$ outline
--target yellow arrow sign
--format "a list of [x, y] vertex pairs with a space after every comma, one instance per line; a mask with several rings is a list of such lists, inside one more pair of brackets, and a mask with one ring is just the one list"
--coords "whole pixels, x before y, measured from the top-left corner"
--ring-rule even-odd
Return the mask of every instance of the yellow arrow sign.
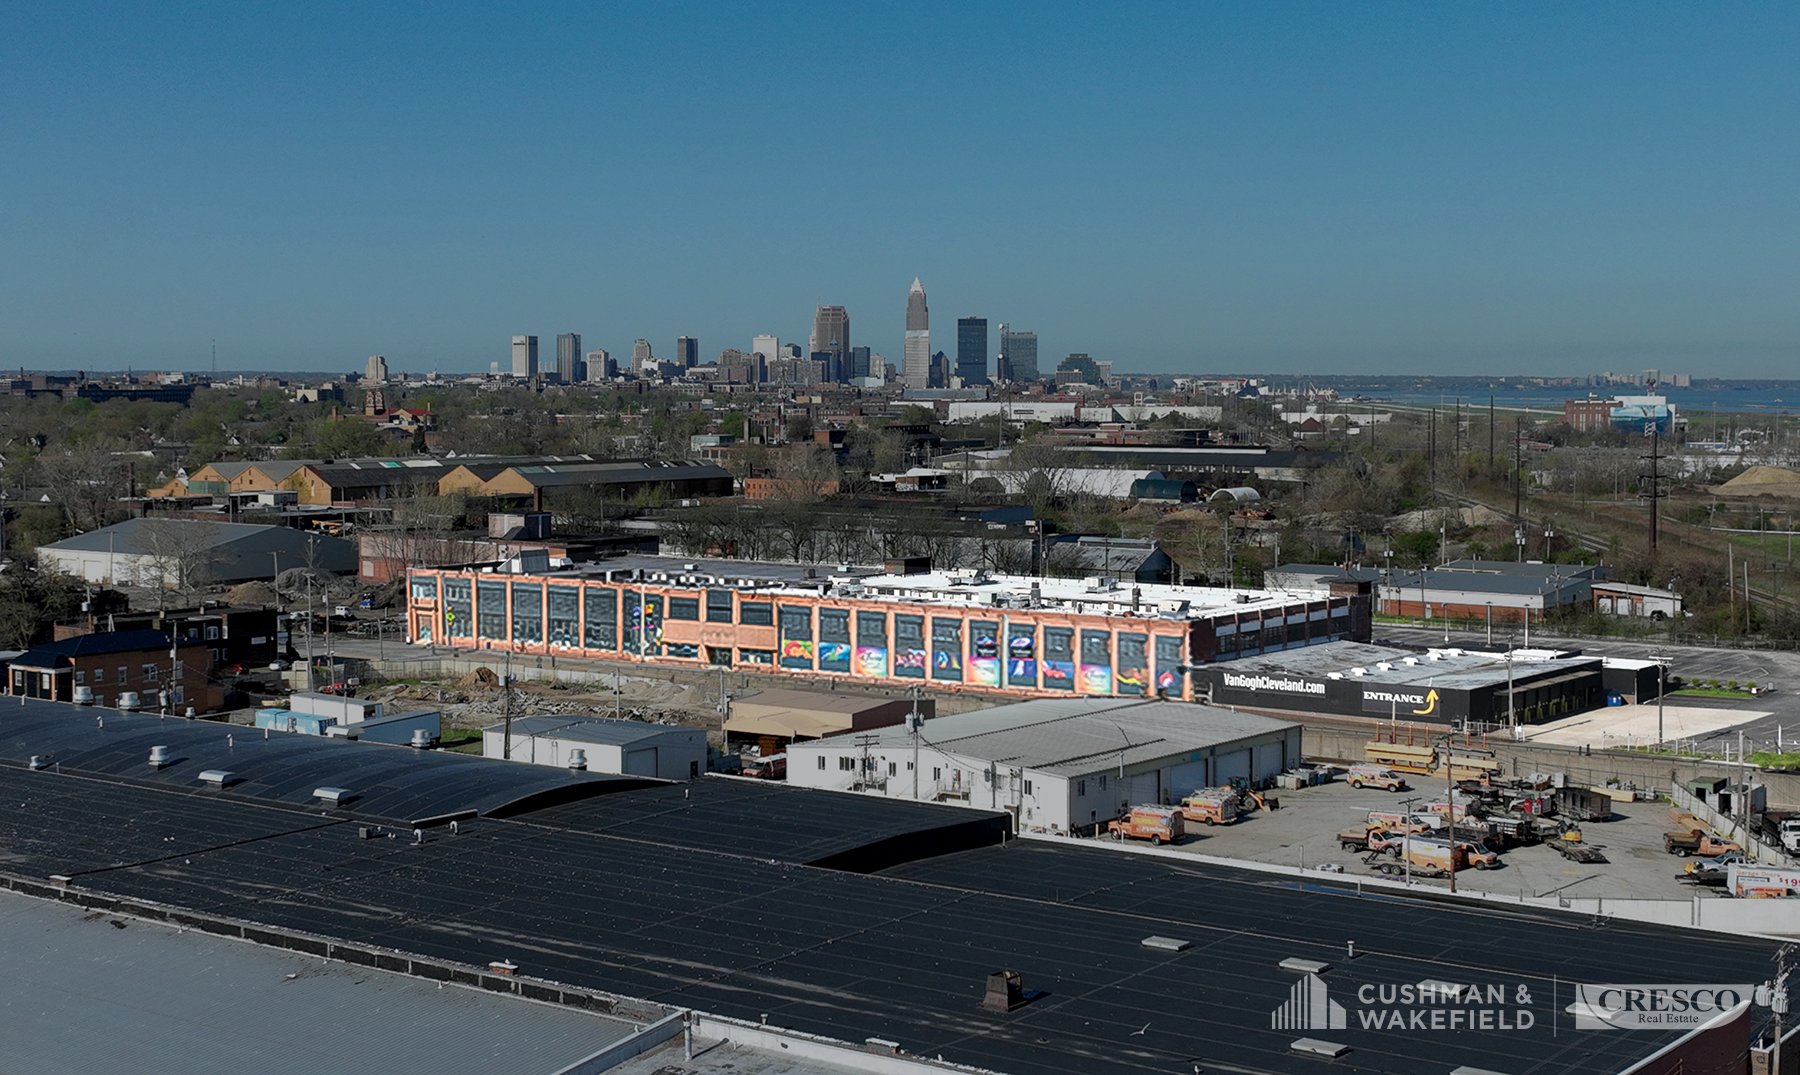
[[1412, 713], [1419, 716], [1430, 715], [1434, 713], [1438, 704], [1439, 696], [1435, 689], [1430, 689], [1426, 697], [1424, 708], [1413, 710]]

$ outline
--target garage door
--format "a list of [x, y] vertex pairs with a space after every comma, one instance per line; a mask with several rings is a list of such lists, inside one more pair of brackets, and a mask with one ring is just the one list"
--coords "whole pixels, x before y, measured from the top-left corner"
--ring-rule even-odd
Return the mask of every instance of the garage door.
[[1214, 784], [1224, 786], [1234, 779], [1248, 779], [1250, 774], [1251, 760], [1251, 750], [1246, 749], [1216, 756], [1214, 760], [1215, 768]]
[[1271, 778], [1281, 772], [1283, 767], [1282, 743], [1259, 744], [1255, 749], [1255, 778], [1260, 781]]
[[1174, 799], [1178, 801], [1194, 791], [1208, 786], [1206, 778], [1206, 764], [1203, 760], [1178, 764], [1172, 767], [1169, 790]]
[[657, 773], [657, 747], [628, 750], [624, 755], [623, 770], [625, 774], [655, 777]]

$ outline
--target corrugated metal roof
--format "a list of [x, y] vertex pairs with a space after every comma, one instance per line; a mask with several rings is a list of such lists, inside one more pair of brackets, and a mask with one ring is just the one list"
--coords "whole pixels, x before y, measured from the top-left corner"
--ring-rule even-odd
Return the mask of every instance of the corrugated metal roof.
[[[920, 739], [933, 747], [955, 754], [1061, 775], [1079, 775], [1118, 764], [1122, 752], [1125, 765], [1147, 763], [1299, 726], [1293, 722], [1185, 702], [1086, 698], [1039, 699], [986, 710], [936, 718], [925, 723]], [[898, 728], [877, 732], [870, 749], [910, 747], [912, 733]]]
[[0, 930], [7, 938], [8, 974], [0, 978], [0, 1071], [97, 1075], [154, 1071], [302, 1075], [354, 1071], [425, 1075], [551, 1074], [633, 1033], [632, 1024], [581, 1011], [344, 964], [139, 920], [104, 915], [0, 890]]

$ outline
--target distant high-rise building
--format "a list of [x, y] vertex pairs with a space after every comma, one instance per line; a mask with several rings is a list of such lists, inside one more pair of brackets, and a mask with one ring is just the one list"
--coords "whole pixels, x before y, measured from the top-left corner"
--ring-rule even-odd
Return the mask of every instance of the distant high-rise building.
[[1104, 385], [1107, 381], [1097, 362], [1085, 353], [1071, 353], [1059, 364], [1055, 373], [1055, 377], [1057, 385], [1074, 384]]
[[682, 336], [677, 339], [676, 347], [675, 362], [685, 368], [693, 368], [699, 364], [698, 340], [692, 337]]
[[955, 371], [965, 387], [988, 383], [986, 356], [988, 345], [988, 323], [985, 318], [973, 317], [958, 318], [957, 357]]
[[559, 382], [566, 385], [577, 383], [584, 379], [581, 368], [582, 361], [581, 340], [580, 335], [575, 333], [565, 333], [558, 336], [557, 377]]
[[903, 356], [902, 379], [908, 388], [929, 388], [930, 372], [930, 355], [929, 312], [926, 295], [919, 278], [915, 278], [909, 292], [906, 319], [905, 343]]
[[[871, 376], [871, 349], [866, 346], [857, 346], [850, 349], [850, 358], [846, 378], [865, 378]], [[878, 370], [875, 375], [880, 375]]]
[[1038, 343], [1035, 332], [1010, 332], [1003, 323], [1000, 327], [1001, 345], [998, 374], [1004, 380], [1011, 382], [1029, 382], [1039, 379], [1037, 355]]
[[367, 358], [364, 379], [370, 381], [379, 383], [388, 380], [388, 374], [384, 356], [374, 355]]
[[586, 353], [584, 364], [585, 381], [597, 382], [617, 376], [617, 369], [609, 353], [603, 349], [596, 349]]
[[940, 389], [949, 387], [949, 379], [951, 375], [948, 356], [942, 351], [938, 351], [931, 356], [928, 371], [927, 388]]
[[512, 376], [523, 379], [535, 378], [539, 372], [538, 359], [538, 338], [533, 335], [513, 335], [512, 340]]
[[632, 360], [632, 373], [641, 374], [654, 359], [651, 346], [647, 340], [641, 338], [634, 341]]
[[850, 349], [849, 320], [845, 307], [837, 305], [819, 305], [816, 309], [814, 325], [809, 341], [811, 359], [826, 363], [824, 376], [829, 382], [846, 380]]
[[772, 335], [764, 334], [753, 337], [751, 355], [761, 355], [761, 363], [766, 369], [766, 364], [786, 356], [778, 353], [779, 347], [778, 337]]

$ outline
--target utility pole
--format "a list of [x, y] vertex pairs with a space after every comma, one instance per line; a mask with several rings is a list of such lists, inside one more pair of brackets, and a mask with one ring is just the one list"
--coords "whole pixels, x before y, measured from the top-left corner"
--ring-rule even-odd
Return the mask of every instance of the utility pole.
[[1454, 786], [1450, 753], [1454, 732], [1445, 734], [1443, 741], [1443, 753], [1442, 763], [1445, 771], [1446, 789], [1447, 819], [1450, 831], [1449, 852], [1450, 892], [1454, 895], [1457, 890], [1455, 851], [1457, 845], [1456, 814], [1456, 806], [1454, 798]]
[[1659, 534], [1659, 503], [1664, 494], [1660, 487], [1659, 425], [1654, 418], [1646, 423], [1645, 431], [1651, 444], [1649, 455], [1642, 457], [1650, 462], [1650, 469], [1648, 475], [1642, 475], [1648, 482], [1647, 496], [1650, 502], [1648, 525], [1649, 550], [1653, 558], [1657, 555]]
[[1523, 483], [1522, 460], [1522, 417], [1515, 417], [1515, 471], [1514, 475], [1515, 495], [1515, 522], [1522, 522], [1522, 495]]
[[507, 649], [502, 683], [503, 695], [503, 760], [510, 760], [511, 734], [513, 717], [512, 704], [512, 676], [511, 672], [512, 652]]

